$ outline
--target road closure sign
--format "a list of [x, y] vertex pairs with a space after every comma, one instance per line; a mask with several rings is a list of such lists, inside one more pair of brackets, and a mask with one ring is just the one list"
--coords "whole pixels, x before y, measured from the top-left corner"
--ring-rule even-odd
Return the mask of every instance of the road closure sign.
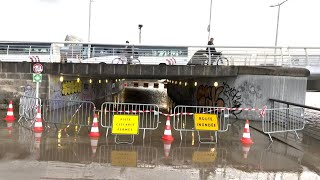
[[34, 73], [42, 73], [43, 71], [43, 65], [39, 63], [35, 63], [34, 65], [33, 63], [33, 68], [32, 68]]
[[113, 166], [130, 167], [137, 167], [137, 152], [135, 151], [120, 151], [112, 150], [111, 153], [111, 165]]
[[123, 135], [137, 135], [139, 132], [139, 116], [137, 115], [114, 115], [113, 117], [112, 130], [112, 134]]
[[195, 151], [192, 156], [192, 161], [195, 163], [210, 163], [215, 161], [217, 154], [217, 152], [215, 151]]
[[217, 131], [219, 128], [217, 119], [217, 115], [215, 114], [194, 114], [194, 118], [195, 128], [197, 130], [208, 130]]

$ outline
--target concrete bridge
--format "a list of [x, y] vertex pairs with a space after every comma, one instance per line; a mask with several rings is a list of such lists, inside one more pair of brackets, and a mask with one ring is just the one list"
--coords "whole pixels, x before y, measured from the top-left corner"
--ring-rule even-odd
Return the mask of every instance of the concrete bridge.
[[[205, 54], [205, 46], [160, 46], [138, 45], [130, 48], [130, 57], [126, 56], [123, 45], [76, 43], [69, 42], [57, 43], [32, 43], [2, 42], [0, 52], [0, 71], [1, 99], [7, 99], [11, 97], [18, 99], [23, 94], [32, 94], [35, 85], [32, 81], [33, 63], [41, 63], [44, 68], [40, 91], [40, 97], [44, 98], [59, 99], [85, 100], [102, 102], [107, 100], [105, 97], [125, 88], [124, 84], [127, 80], [142, 79], [166, 79], [168, 95], [178, 104], [187, 104], [192, 105], [260, 108], [266, 105], [270, 105], [269, 99], [272, 98], [297, 103], [304, 104], [308, 80], [311, 80], [310, 90], [320, 90], [317, 83], [319, 77], [315, 67], [319, 66], [320, 48], [294, 48], [272, 47], [215, 47], [223, 52], [223, 57], [212, 57]], [[214, 58], [222, 58], [223, 63], [219, 64], [220, 60]], [[308, 67], [314, 68], [310, 73]], [[239, 112], [234, 111], [235, 115]], [[127, 63], [131, 60], [131, 64]]]

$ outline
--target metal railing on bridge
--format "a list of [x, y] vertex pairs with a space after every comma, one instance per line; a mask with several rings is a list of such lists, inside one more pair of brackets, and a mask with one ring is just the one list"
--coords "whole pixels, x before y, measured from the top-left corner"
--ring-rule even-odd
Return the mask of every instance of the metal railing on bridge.
[[0, 61], [9, 62], [26, 62], [79, 63], [96, 63], [119, 64], [135, 63], [140, 64], [146, 64], [189, 65], [215, 65], [219, 64], [226, 65], [265, 66], [295, 66], [299, 67], [314, 66], [320, 66], [320, 47], [277, 47], [241, 46], [215, 46], [216, 50], [222, 53], [222, 56], [208, 56], [209, 52], [206, 49], [210, 46], [185, 46], [163, 45], [136, 45], [116, 44], [87, 43], [79, 42], [22, 42], [2, 41], [0, 44]]

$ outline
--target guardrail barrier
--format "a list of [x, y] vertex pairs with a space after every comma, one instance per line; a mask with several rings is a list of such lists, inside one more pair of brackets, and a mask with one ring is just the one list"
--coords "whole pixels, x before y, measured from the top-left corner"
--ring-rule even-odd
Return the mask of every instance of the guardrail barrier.
[[299, 137], [296, 131], [301, 130], [303, 129], [305, 125], [304, 114], [304, 108], [297, 107], [295, 108], [287, 108], [269, 109], [265, 109], [265, 113], [262, 122], [262, 126], [263, 132], [268, 134], [271, 141], [273, 141], [271, 136], [270, 134], [272, 133], [285, 132], [291, 132], [289, 131], [295, 132], [296, 135], [299, 139]]
[[[206, 142], [202, 140], [209, 140], [206, 138], [201, 138], [199, 131], [204, 131], [215, 132], [215, 142], [217, 142], [217, 132], [224, 132], [228, 130], [229, 118], [229, 111], [227, 108], [223, 107], [196, 106], [185, 106], [179, 105], [174, 108], [174, 113], [173, 128], [178, 131], [180, 131], [180, 138], [182, 141], [182, 131], [198, 131], [199, 143], [213, 143], [210, 137], [210, 141]], [[193, 119], [189, 117], [193, 115]]]

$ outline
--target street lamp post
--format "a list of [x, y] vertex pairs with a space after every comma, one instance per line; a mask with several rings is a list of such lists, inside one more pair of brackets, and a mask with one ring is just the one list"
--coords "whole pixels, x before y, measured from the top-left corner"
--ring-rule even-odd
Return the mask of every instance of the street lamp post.
[[88, 29], [88, 42], [90, 42], [90, 37], [91, 39], [90, 35], [91, 37], [91, 8], [92, 0], [89, 0], [89, 14]]
[[208, 34], [208, 41], [210, 38], [211, 24], [211, 20], [212, 10], [212, 0], [211, 0], [210, 5], [210, 10], [209, 23], [207, 28]]
[[278, 33], [279, 21], [280, 13], [280, 9], [281, 5], [288, 1], [289, 0], [286, 0], [282, 2], [275, 5], [271, 5], [270, 7], [278, 7], [278, 11], [277, 22], [276, 32], [275, 43], [275, 48], [277, 45]]
[[141, 44], [141, 30], [143, 26], [144, 25], [140, 24], [138, 25], [139, 33], [139, 44]]
[[[88, 28], [88, 42], [92, 41], [91, 40], [91, 5], [93, 1], [94, 0], [89, 0], [89, 13]], [[87, 53], [89, 59], [91, 56], [91, 46], [92, 45], [88, 44], [88, 48], [87, 50], [88, 52]]]

